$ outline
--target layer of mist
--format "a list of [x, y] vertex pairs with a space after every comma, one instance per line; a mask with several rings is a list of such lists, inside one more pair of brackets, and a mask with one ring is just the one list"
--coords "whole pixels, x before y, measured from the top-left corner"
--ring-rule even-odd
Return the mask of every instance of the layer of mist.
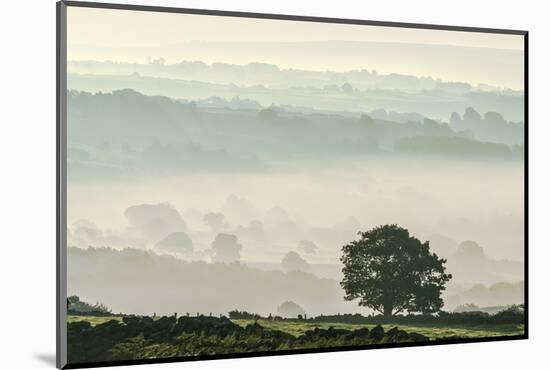
[[[234, 309], [269, 315], [288, 301], [299, 305], [308, 315], [370, 312], [343, 299], [341, 247], [358, 238], [357, 234], [383, 224], [398, 224], [429, 245], [431, 250], [447, 260], [446, 268], [453, 276], [443, 294], [445, 308], [502, 306], [523, 302], [524, 256], [524, 132], [523, 59], [521, 51], [428, 45], [328, 41], [309, 43], [233, 43], [229, 52], [215, 43], [190, 43], [146, 50], [150, 59], [145, 63], [144, 50], [113, 50], [75, 47], [79, 56], [91, 55], [89, 60], [68, 62], [68, 291], [90, 302], [102, 301], [116, 312], [147, 314], [200, 313], [224, 314]], [[310, 65], [317, 58], [329, 58], [329, 69], [318, 70]], [[362, 61], [360, 67], [344, 63]], [[484, 75], [490, 65], [491, 78]]]
[[[187, 262], [169, 255], [159, 255], [153, 252], [133, 249], [116, 250], [108, 248], [68, 248], [68, 291], [70, 295], [77, 292], [88, 301], [97, 301], [101, 298], [116, 313], [120, 312], [150, 315], [154, 313], [166, 315], [192, 313], [224, 315], [237, 307], [244, 310], [265, 315], [274, 314], [278, 306], [289, 300], [300, 305], [308, 315], [347, 313], [372, 313], [369, 309], [358, 307], [356, 303], [343, 300], [344, 293], [336, 279], [320, 278], [313, 274], [296, 270], [284, 272], [279, 269], [263, 270], [237, 263], [223, 263]], [[493, 306], [521, 303], [523, 299], [523, 281], [515, 283], [499, 283], [488, 286], [477, 284], [471, 287], [445, 293], [446, 304], [445, 309], [451, 310], [462, 304], [474, 304], [480, 306]]]
[[339, 111], [343, 115], [347, 111], [364, 112], [383, 109], [408, 114], [411, 121], [418, 121], [418, 111], [428, 117], [447, 120], [454, 111], [462, 112], [469, 106], [483, 112], [498, 112], [511, 121], [518, 122], [523, 120], [523, 92], [482, 85], [473, 86], [467, 83], [398, 74], [379, 74], [375, 71], [359, 70], [344, 72], [321, 72], [302, 70], [282, 70], [275, 65], [256, 63], [245, 65], [236, 65], [217, 63], [210, 65], [199, 62], [185, 62], [169, 65], [154, 61], [148, 64], [138, 64], [88, 61], [69, 62], [68, 87], [72, 89], [94, 92], [107, 92], [128, 88], [150, 95], [161, 95], [179, 99], [187, 99], [218, 107], [230, 106], [231, 102], [216, 102], [216, 99], [232, 100], [238, 98], [240, 108], [261, 106], [268, 107], [273, 104], [285, 106], [294, 111]]
[[286, 69], [346, 71], [367, 68], [385, 74], [413, 74], [419, 76], [432, 76], [446, 80], [485, 84], [516, 89], [523, 89], [523, 52], [519, 50], [467, 47], [434, 44], [367, 42], [327, 40], [314, 42], [189, 42], [174, 45], [142, 48], [138, 47], [104, 47], [72, 44], [69, 48], [69, 60], [106, 60], [130, 62], [145, 62], [148, 58], [165, 59], [172, 63], [179, 62], [183, 59], [210, 63], [219, 62], [230, 64], [246, 64], [252, 61], [278, 65]]

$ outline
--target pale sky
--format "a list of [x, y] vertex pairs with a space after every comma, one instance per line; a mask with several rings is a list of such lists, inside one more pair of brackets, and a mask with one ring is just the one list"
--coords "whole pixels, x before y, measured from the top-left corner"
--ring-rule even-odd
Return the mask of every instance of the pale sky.
[[440, 44], [523, 50], [523, 36], [510, 35], [403, 28], [294, 21], [288, 21], [234, 17], [121, 10], [69, 7], [68, 18], [70, 34], [70, 43], [81, 44], [96, 44], [100, 41], [103, 46], [157, 46], [161, 44], [168, 45], [190, 41], [267, 41], [288, 42], [336, 40]]
[[[384, 73], [401, 73], [417, 75], [429, 75], [449, 80], [462, 80], [473, 83], [486, 83], [497, 86], [521, 89], [523, 85], [523, 35], [511, 35], [389, 27], [259, 19], [236, 17], [201, 15], [76, 7], [68, 7], [68, 60], [112, 60], [144, 63], [148, 56], [163, 57], [170, 63], [180, 62], [179, 55], [207, 62], [224, 62], [242, 64], [253, 62], [264, 62], [276, 64], [283, 68], [315, 69], [319, 70], [376, 69]], [[479, 58], [479, 67], [462, 65], [457, 61], [456, 67], [441, 57], [449, 59], [449, 54], [441, 52], [442, 55], [419, 55], [417, 60], [403, 60], [400, 66], [395, 67], [395, 57], [390, 69], [383, 60], [366, 65], [365, 60], [347, 60], [335, 62], [325, 58], [305, 64], [290, 52], [272, 60], [246, 60], [262, 54], [255, 54], [253, 49], [241, 53], [238, 59], [229, 49], [222, 54], [220, 50], [195, 52], [190, 47], [188, 53], [172, 53], [177, 45], [184, 51], [184, 44], [193, 41], [222, 42], [303, 42], [332, 40], [462, 46], [484, 48], [483, 53], [463, 55], [463, 59]], [[503, 56], [502, 51], [493, 59], [489, 49], [504, 49], [513, 53], [513, 57]], [[430, 61], [439, 59], [440, 67], [427, 65], [424, 59]], [[477, 74], [460, 73], [460, 69], [478, 69]], [[493, 64], [500, 64], [498, 74], [491, 76]]]

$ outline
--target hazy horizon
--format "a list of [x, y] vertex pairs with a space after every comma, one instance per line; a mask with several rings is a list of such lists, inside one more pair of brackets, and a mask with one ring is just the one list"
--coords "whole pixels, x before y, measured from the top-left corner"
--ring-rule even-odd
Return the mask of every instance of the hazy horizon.
[[[451, 81], [462, 81], [474, 84], [484, 83], [505, 88], [523, 89], [523, 35], [513, 35], [391, 27], [274, 20], [215, 16], [81, 8], [69, 8], [68, 26], [71, 30], [68, 41], [68, 60], [114, 60], [132, 62], [145, 62], [149, 58], [163, 58], [172, 64], [186, 59], [242, 64], [253, 61], [274, 63], [283, 68], [298, 68], [312, 70], [332, 70], [339, 71], [362, 69], [435, 77]], [[391, 60], [379, 60], [368, 53], [370, 46], [375, 48], [383, 43], [389, 45], [396, 42], [403, 46], [409, 45], [424, 51], [420, 53], [412, 51], [402, 56], [402, 62]], [[339, 43], [344, 42], [362, 42], [366, 53], [356, 49], [348, 50], [316, 51], [304, 46], [322, 42]], [[448, 55], [462, 52], [464, 56], [455, 63]], [[231, 50], [215, 44], [220, 42], [232, 44]], [[490, 55], [502, 55], [498, 61]], [[96, 24], [109, 25], [97, 28]]]

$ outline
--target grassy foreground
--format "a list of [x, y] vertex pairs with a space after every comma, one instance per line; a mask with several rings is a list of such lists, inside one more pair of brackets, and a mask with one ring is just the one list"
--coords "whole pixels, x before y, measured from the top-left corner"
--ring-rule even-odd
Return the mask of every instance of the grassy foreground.
[[67, 318], [67, 323], [71, 323], [85, 321], [89, 322], [92, 326], [94, 326], [107, 322], [111, 320], [115, 320], [119, 322], [122, 322], [122, 316], [98, 316], [76, 315], [68, 315]]
[[[385, 331], [395, 327], [408, 332], [415, 332], [426, 336], [432, 339], [457, 336], [470, 338], [502, 336], [519, 335], [523, 334], [523, 325], [509, 324], [473, 325], [462, 324], [450, 326], [446, 324], [407, 325], [390, 323], [382, 325]], [[279, 321], [265, 320], [259, 319], [258, 323], [268, 329], [284, 331], [295, 336], [301, 335], [308, 331], [316, 328], [327, 329], [331, 326], [336, 329], [355, 330], [361, 328], [368, 328], [369, 330], [377, 326], [373, 324], [322, 323], [316, 323], [285, 321]], [[253, 320], [232, 320], [243, 327], [254, 322]]]
[[[391, 323], [382, 325], [386, 331], [396, 326], [400, 329], [409, 332], [415, 332], [426, 336], [433, 340], [439, 338], [456, 336], [466, 338], [473, 338], [503, 336], [521, 335], [524, 331], [524, 325], [520, 324], [497, 324], [475, 325], [466, 324], [456, 325], [440, 324], [412, 325], [394, 324]], [[371, 324], [324, 323], [293, 321], [277, 321], [261, 319], [256, 321], [260, 325], [269, 330], [277, 330], [285, 332], [297, 337], [304, 334], [307, 330], [312, 330], [316, 328], [325, 329], [332, 327], [336, 329], [354, 330], [362, 328], [371, 329], [377, 325]], [[113, 320], [122, 322], [122, 316], [109, 316], [103, 317], [78, 315], [68, 315], [68, 323], [83, 321], [88, 321], [93, 326]], [[231, 320], [235, 323], [243, 327], [254, 323], [254, 320]]]

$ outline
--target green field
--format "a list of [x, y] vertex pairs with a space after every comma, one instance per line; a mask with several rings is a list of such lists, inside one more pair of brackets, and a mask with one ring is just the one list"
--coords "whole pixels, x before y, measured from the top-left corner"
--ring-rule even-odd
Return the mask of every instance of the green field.
[[[385, 331], [397, 326], [399, 329], [424, 335], [432, 339], [455, 336], [471, 338], [488, 337], [496, 337], [506, 335], [518, 335], [523, 334], [523, 325], [506, 324], [492, 325], [463, 325], [455, 326], [431, 324], [427, 325], [415, 325], [391, 324], [382, 325]], [[331, 326], [336, 329], [340, 329], [353, 330], [361, 328], [366, 328], [371, 329], [377, 325], [371, 324], [353, 324], [331, 323], [312, 323], [284, 321], [258, 320], [258, 323], [267, 329], [279, 330], [298, 336], [309, 330], [312, 330], [316, 328], [327, 329]], [[245, 326], [253, 322], [253, 320], [232, 320], [238, 325]]]
[[[453, 326], [437, 324], [423, 325], [414, 325], [392, 324], [390, 323], [382, 325], [386, 331], [395, 327], [408, 332], [413, 332], [421, 334], [433, 339], [456, 336], [472, 338], [517, 335], [523, 334], [523, 325], [508, 324], [488, 325], [461, 325]], [[338, 329], [354, 330], [364, 327], [370, 329], [377, 325], [371, 324], [356, 324], [334, 323], [309, 323], [303, 322], [281, 321], [263, 320], [259, 319], [258, 323], [268, 329], [279, 330], [298, 336], [309, 330], [317, 328], [326, 329], [332, 327]], [[253, 320], [232, 320], [243, 327], [253, 322]]]
[[[415, 332], [426, 336], [432, 339], [457, 336], [468, 338], [491, 337], [500, 336], [521, 335], [524, 331], [524, 326], [514, 324], [470, 325], [443, 325], [439, 324], [419, 325], [390, 324], [382, 325], [386, 331], [396, 326], [400, 329], [409, 332]], [[354, 330], [364, 327], [371, 329], [376, 325], [372, 324], [363, 324], [329, 323], [316, 323], [289, 321], [277, 321], [261, 319], [256, 322], [267, 329], [284, 331], [297, 337], [305, 332], [316, 328], [327, 329], [331, 327], [338, 329]], [[112, 320], [116, 320], [122, 323], [122, 316], [116, 316], [100, 317], [92, 316], [68, 315], [68, 322], [87, 321], [93, 326]], [[244, 327], [255, 322], [252, 320], [231, 320], [235, 323]]]
[[122, 322], [122, 317], [120, 316], [96, 316], [74, 315], [68, 315], [67, 320], [68, 323], [71, 323], [81, 321], [88, 321], [93, 326], [95, 326], [111, 320], [115, 320], [121, 322]]

